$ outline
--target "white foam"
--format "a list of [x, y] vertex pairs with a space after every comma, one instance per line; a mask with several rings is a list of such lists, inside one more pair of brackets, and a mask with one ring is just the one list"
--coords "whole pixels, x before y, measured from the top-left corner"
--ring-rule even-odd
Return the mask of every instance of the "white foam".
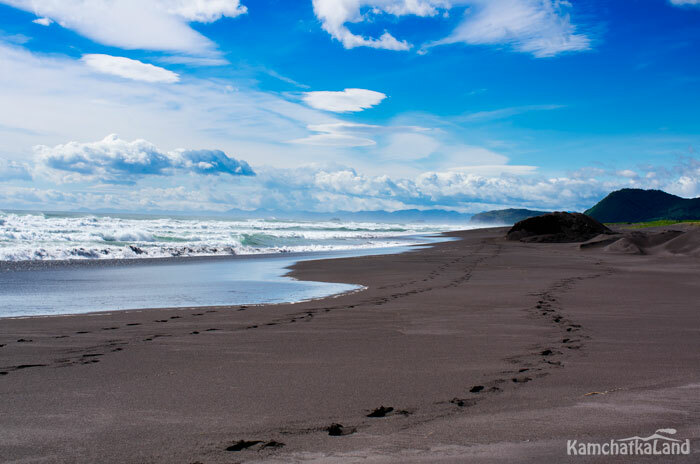
[[238, 220], [172, 217], [140, 217], [113, 215], [102, 216], [71, 214], [12, 213], [0, 212], [0, 261], [87, 259], [130, 259], [181, 256], [240, 255], [271, 253], [328, 251], [416, 244], [405, 236], [453, 230], [465, 226], [422, 224], [391, 224], [364, 222], [341, 222], [329, 221], [313, 222], [258, 220]]

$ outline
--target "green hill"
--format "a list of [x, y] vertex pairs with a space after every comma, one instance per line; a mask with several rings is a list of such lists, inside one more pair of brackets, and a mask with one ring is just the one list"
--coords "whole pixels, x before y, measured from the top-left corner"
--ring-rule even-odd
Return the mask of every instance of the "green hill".
[[503, 210], [493, 210], [479, 213], [471, 217], [470, 223], [504, 225], [511, 225], [528, 218], [548, 213], [544, 211], [537, 211], [525, 209], [505, 209]]
[[658, 190], [628, 189], [622, 189], [611, 193], [584, 213], [604, 223], [631, 222], [641, 222], [661, 220], [687, 220], [700, 219], [700, 198], [686, 199]]

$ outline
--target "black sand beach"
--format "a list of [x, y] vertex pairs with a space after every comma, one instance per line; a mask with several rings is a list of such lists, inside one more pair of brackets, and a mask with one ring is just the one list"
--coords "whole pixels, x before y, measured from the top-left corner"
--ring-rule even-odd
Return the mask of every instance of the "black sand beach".
[[[291, 271], [299, 279], [362, 284], [366, 291], [291, 305], [142, 310], [72, 316], [0, 320], [0, 460], [4, 462], [226, 463], [255, 461], [278, 462], [698, 462], [700, 458], [700, 273], [697, 230], [668, 247], [631, 240], [639, 252], [624, 243], [581, 248], [576, 244], [506, 242], [504, 228], [451, 233], [460, 239], [401, 254], [302, 262]], [[591, 458], [567, 455], [567, 440], [605, 442], [618, 438], [652, 435], [657, 428], [676, 428], [678, 439], [691, 439], [691, 456]]]

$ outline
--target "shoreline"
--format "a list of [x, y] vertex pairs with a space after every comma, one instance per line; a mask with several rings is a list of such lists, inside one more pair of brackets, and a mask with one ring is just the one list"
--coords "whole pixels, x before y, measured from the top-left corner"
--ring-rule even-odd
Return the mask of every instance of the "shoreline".
[[[561, 462], [566, 460], [566, 440], [601, 441], [637, 435], [645, 436], [664, 426], [678, 429], [678, 438], [700, 439], [700, 408], [695, 401], [700, 390], [698, 315], [687, 303], [700, 297], [699, 285], [688, 285], [700, 269], [698, 262], [665, 257], [606, 254], [596, 250], [579, 250], [577, 244], [528, 244], [504, 241], [502, 228], [449, 233], [459, 238], [406, 253], [298, 262], [288, 273], [295, 278], [367, 285], [365, 291], [296, 304], [112, 312], [102, 318], [87, 314], [66, 318], [4, 320], [0, 327], [0, 394], [0, 452], [19, 462], [228, 462], [232, 461], [298, 462]], [[261, 441], [239, 451], [226, 450], [240, 440]], [[329, 436], [327, 428], [342, 423], [341, 436]], [[673, 462], [697, 461], [697, 446], [690, 455]], [[379, 410], [385, 417], [366, 417]]]
[[[388, 250], [428, 245], [435, 242], [426, 242], [392, 246], [378, 246], [317, 251], [288, 252], [239, 254], [227, 254], [153, 257], [135, 258], [62, 259], [10, 261], [0, 259], [0, 272], [29, 271], [48, 269], [66, 269], [84, 267], [111, 267], [143, 265], [178, 264], [222, 260], [220, 261], [244, 259], [296, 257], [303, 258], [309, 256], [335, 254], [371, 252], [375, 250]], [[456, 231], [448, 231], [425, 234], [398, 236], [397, 239], [427, 239], [439, 237]], [[318, 259], [327, 259], [323, 257]]]
[[[322, 281], [312, 281], [292, 276], [294, 266], [301, 262], [313, 260], [329, 260], [368, 256], [390, 255], [410, 252], [442, 242], [453, 239], [441, 233], [411, 237], [422, 242], [399, 246], [387, 247], [364, 248], [317, 252], [263, 254], [259, 255], [209, 256], [163, 258], [148, 258], [128, 260], [104, 260], [48, 261], [49, 266], [45, 266], [43, 261], [11, 262], [4, 263], [14, 264], [16, 269], [8, 268], [0, 269], [0, 278], [3, 272], [23, 272], [36, 273], [40, 278], [42, 272], [59, 271], [73, 271], [77, 269], [118, 270], [141, 264], [146, 267], [159, 266], [205, 264], [217, 263], [224, 266], [220, 271], [227, 272], [234, 268], [225, 265], [245, 265], [257, 262], [265, 264], [274, 280], [285, 280], [298, 282], [302, 284], [332, 283], [344, 286], [344, 282]], [[0, 320], [52, 317], [61, 316], [100, 315], [108, 315], [118, 311], [133, 311], [195, 309], [223, 309], [240, 304], [234, 301], [228, 303], [206, 304], [187, 304], [172, 306], [143, 306], [123, 309], [119, 308], [100, 310], [70, 312], [55, 314], [0, 315]], [[243, 304], [250, 306], [257, 306], [287, 304], [295, 304], [327, 298], [333, 298], [349, 293], [360, 291], [367, 287], [362, 285], [356, 287], [299, 299], [289, 299], [285, 301], [272, 302], [260, 301], [248, 301]], [[71, 277], [65, 276], [69, 281], [74, 278], [81, 279], [79, 275]], [[100, 277], [108, 281], [111, 277], [107, 274]], [[281, 266], [277, 264], [280, 260], [286, 263]], [[235, 278], [231, 283], [236, 284]]]

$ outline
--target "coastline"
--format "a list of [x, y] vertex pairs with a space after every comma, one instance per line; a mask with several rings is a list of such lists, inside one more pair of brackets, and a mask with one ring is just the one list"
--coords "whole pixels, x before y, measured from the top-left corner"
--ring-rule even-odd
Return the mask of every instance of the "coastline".
[[439, 235], [410, 236], [406, 246], [376, 247], [316, 252], [249, 255], [133, 259], [129, 260], [94, 260], [5, 262], [5, 268], [0, 263], [0, 318], [36, 317], [164, 308], [223, 307], [242, 304], [251, 305], [294, 303], [332, 296], [357, 290], [357, 286], [346, 284], [303, 280], [290, 277], [288, 268], [306, 260], [343, 258], [400, 253], [450, 239]]
[[[292, 278], [366, 285], [366, 291], [294, 304], [122, 311], [66, 317], [3, 320], [0, 329], [0, 395], [0, 451], [17, 462], [229, 462], [233, 460], [352, 462], [503, 462], [561, 462], [566, 460], [566, 439], [605, 440], [652, 433], [657, 428], [674, 426], [680, 437], [697, 440], [700, 435], [698, 404], [698, 316], [687, 303], [700, 296], [700, 287], [689, 284], [700, 266], [695, 260], [606, 254], [579, 250], [577, 244], [525, 244], [503, 240], [503, 229], [483, 229], [446, 234], [460, 238], [407, 253], [298, 262], [289, 273]], [[329, 437], [326, 428], [336, 422], [355, 433]], [[237, 440], [262, 441], [241, 451], [226, 451]], [[395, 408], [382, 418], [365, 417], [379, 406]]]

